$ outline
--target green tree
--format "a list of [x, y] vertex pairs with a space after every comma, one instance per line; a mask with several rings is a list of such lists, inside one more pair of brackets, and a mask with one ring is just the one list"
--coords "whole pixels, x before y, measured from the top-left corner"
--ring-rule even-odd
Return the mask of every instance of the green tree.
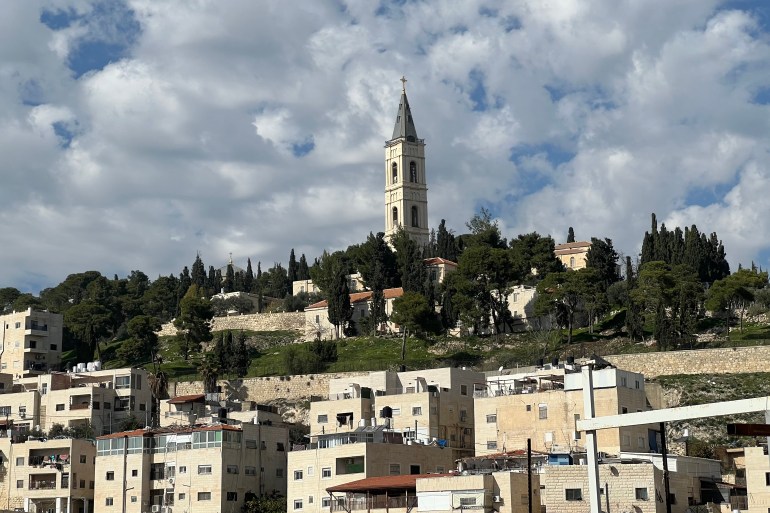
[[85, 354], [82, 350], [78, 352], [82, 357], [91, 358], [96, 353], [97, 359], [102, 360], [100, 342], [110, 334], [113, 323], [111, 312], [100, 304], [87, 300], [68, 309], [64, 316], [64, 326], [74, 335], [76, 340], [80, 342], [85, 349]]
[[290, 253], [287, 273], [288, 275], [288, 281], [291, 283], [298, 280], [298, 266], [295, 255], [294, 249], [292, 248]]
[[619, 255], [615, 250], [611, 239], [607, 238], [603, 240], [595, 238], [591, 238], [591, 245], [586, 257], [586, 267], [593, 269], [596, 271], [599, 286], [602, 291], [606, 292], [610, 285], [620, 280], [620, 275], [618, 269], [618, 263]]
[[234, 371], [239, 378], [245, 377], [248, 373], [249, 366], [251, 362], [250, 350], [247, 341], [247, 336], [243, 331], [239, 331], [237, 338], [237, 342], [232, 362]]
[[575, 241], [575, 236], [574, 232], [573, 227], [570, 226], [568, 230], [567, 243], [574, 243]]
[[247, 258], [247, 266], [244, 277], [243, 284], [245, 292], [249, 293], [253, 291], [254, 283], [254, 275], [250, 258]]
[[181, 352], [185, 361], [187, 361], [191, 352], [199, 350], [201, 343], [210, 341], [212, 337], [211, 332], [211, 320], [213, 316], [213, 309], [209, 300], [202, 296], [202, 290], [196, 285], [191, 285], [180, 304], [180, 315], [175, 319], [174, 324], [182, 333], [179, 339]]
[[223, 285], [224, 292], [229, 293], [235, 291], [235, 276], [234, 267], [231, 260], [227, 265], [226, 269], [226, 273]]
[[198, 253], [192, 266], [191, 273], [191, 280], [193, 284], [197, 285], [201, 289], [205, 288], [206, 284], [206, 275], [205, 268], [199, 253]]
[[468, 245], [485, 245], [497, 248], [504, 248], [508, 245], [506, 239], [502, 237], [498, 222], [492, 218], [490, 211], [482, 207], [479, 212], [472, 217], [466, 224], [471, 233], [469, 240]]
[[708, 291], [705, 307], [709, 310], [715, 312], [726, 311], [728, 322], [728, 335], [729, 333], [729, 319], [737, 310], [740, 320], [740, 331], [743, 331], [743, 321], [745, 312], [755, 299], [755, 291], [768, 286], [768, 273], [749, 269], [740, 269], [734, 273], [720, 280], [715, 281]]
[[139, 315], [130, 320], [127, 325], [127, 331], [130, 338], [122, 343], [117, 353], [123, 359], [126, 364], [133, 365], [148, 361], [154, 361], [157, 359], [158, 343], [158, 337], [156, 332], [161, 329], [161, 323], [157, 318], [145, 315]]
[[158, 369], [157, 361], [156, 363], [154, 372], [147, 377], [154, 402], [152, 413], [152, 425], [156, 427], [160, 424], [159, 420], [160, 410], [160, 401], [168, 397], [168, 375], [163, 371]]
[[287, 501], [285, 498], [278, 496], [266, 496], [257, 496], [247, 499], [242, 509], [242, 513], [286, 513], [287, 509]]
[[16, 299], [23, 294], [17, 289], [12, 287], [6, 287], [4, 288], [0, 288], [0, 313], [9, 310]]
[[304, 254], [302, 254], [299, 261], [297, 273], [297, 280], [306, 280], [310, 279], [310, 275], [307, 260]]
[[155, 317], [164, 321], [169, 321], [175, 316], [177, 309], [177, 304], [178, 300], [177, 296], [178, 280], [173, 274], [167, 277], [160, 276], [154, 281], [149, 286], [142, 296], [141, 305], [141, 310], [143, 314]]
[[215, 354], [208, 352], [197, 365], [197, 369], [203, 382], [205, 393], [213, 393], [218, 389], [216, 384], [219, 377], [223, 370], [222, 367]]
[[571, 344], [576, 314], [584, 309], [587, 302], [592, 301], [597, 292], [597, 275], [593, 269], [582, 269], [578, 271], [568, 271], [548, 274], [537, 286], [537, 298], [535, 302], [535, 312], [538, 316], [545, 315], [562, 309], [568, 330], [567, 344]]
[[384, 233], [379, 232], [376, 236], [370, 233], [366, 242], [359, 247], [356, 256], [356, 263], [366, 288], [372, 291], [372, 297], [368, 322], [372, 331], [372, 335], [376, 335], [378, 326], [388, 320], [385, 308], [384, 290], [393, 286], [395, 278], [396, 257], [385, 239]]
[[459, 252], [457, 246], [454, 234], [446, 228], [445, 220], [443, 218], [440, 223], [436, 237], [436, 256], [455, 262], [457, 262]]
[[352, 316], [347, 275], [347, 269], [342, 265], [338, 265], [334, 274], [327, 297], [328, 307], [328, 320], [335, 328], [335, 338], [340, 339], [340, 329], [345, 327]]
[[402, 327], [403, 334], [401, 359], [405, 361], [406, 351], [406, 339], [409, 332], [416, 334], [423, 334], [427, 332], [436, 333], [440, 327], [440, 323], [437, 318], [435, 313], [430, 307], [426, 298], [421, 294], [414, 292], [405, 292], [403, 295], [395, 299], [393, 305], [393, 312], [391, 316], [391, 320]]

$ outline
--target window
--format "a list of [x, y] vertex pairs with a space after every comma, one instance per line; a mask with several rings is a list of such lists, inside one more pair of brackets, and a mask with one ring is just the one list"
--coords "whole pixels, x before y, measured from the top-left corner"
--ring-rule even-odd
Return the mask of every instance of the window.
[[525, 408], [527, 412], [530, 412], [532, 410], [532, 406], [528, 404], [527, 404]]
[[137, 496], [133, 495], [132, 495], [130, 500], [131, 500], [132, 503], [136, 503], [137, 501]]
[[80, 455], [80, 463], [83, 464], [87, 462], [87, 456], [85, 455]]
[[491, 449], [492, 450], [497, 449], [497, 441], [495, 440], [493, 441], [487, 441], [487, 449]]
[[317, 418], [317, 421], [319, 424], [328, 423], [328, 415], [325, 414], [321, 415], [319, 414]]
[[394, 184], [398, 182], [398, 168], [397, 163], [393, 162], [391, 167], [392, 171], [391, 176], [392, 174], [392, 183]]
[[197, 500], [200, 501], [210, 501], [211, 499], [211, 492], [198, 492], [197, 496]]
[[19, 488], [23, 488], [24, 486], [24, 481], [22, 480], [17, 480], [16, 483], [16, 487]]
[[146, 411], [146, 404], [144, 403], [140, 403], [139, 406], [139, 410], [142, 411]]
[[179, 493], [178, 495], [178, 499], [180, 500], [184, 500], [186, 497], [186, 493]]
[[89, 481], [89, 489], [94, 489], [94, 481]]
[[308, 466], [307, 469], [307, 475], [309, 476], [313, 476], [314, 474], [314, 467], [312, 466]]
[[575, 266], [575, 259], [574, 257], [570, 257], [570, 262], [569, 266], [570, 268], [574, 268]]
[[308, 502], [309, 504], [313, 504], [314, 502], [314, 496], [309, 496], [308, 498]]
[[330, 508], [331, 506], [331, 499], [328, 497], [322, 497], [322, 504], [321, 502], [322, 508]]
[[115, 389], [125, 389], [130, 388], [130, 375], [128, 376], [119, 376], [115, 378]]
[[245, 466], [245, 475], [253, 476], [256, 475], [256, 467], [252, 466]]
[[497, 421], [497, 415], [495, 414], [487, 414], [486, 417], [486, 422], [489, 423], [496, 423]]
[[419, 227], [419, 223], [418, 208], [417, 206], [412, 206], [411, 209], [411, 226], [414, 227]]
[[627, 414], [628, 412], [628, 408], [626, 407], [621, 407], [621, 414]]
[[415, 416], [421, 416], [422, 414], [422, 408], [420, 407], [413, 407], [412, 410], [412, 415]]
[[639, 380], [635, 380], [635, 389], [639, 389], [641, 388], [640, 386], [640, 382]]
[[630, 435], [622, 435], [621, 438], [621, 445], [624, 446], [630, 446]]
[[548, 409], [546, 404], [541, 404], [538, 406], [539, 418], [540, 419], [547, 419], [548, 417]]
[[392, 408], [392, 416], [400, 416], [401, 414], [400, 408]]
[[468, 389], [467, 385], [461, 385], [460, 389], [461, 395], [466, 396], [468, 395]]
[[63, 411], [65, 409], [65, 405], [63, 404], [56, 404], [55, 410], [58, 411]]
[[766, 472], [765, 475], [766, 486], [770, 486], [770, 472]]
[[467, 410], [460, 410], [459, 415], [459, 420], [462, 422], [466, 421], [468, 416], [467, 414]]
[[210, 465], [198, 465], [198, 474], [201, 475], [212, 474], [212, 466]]
[[401, 464], [395, 463], [396, 464], [392, 463], [389, 465], [389, 471], [390, 475], [399, 475], [401, 474], [400, 465]]
[[16, 322], [15, 324], [15, 328], [17, 329], [21, 327], [21, 323], [20, 322]]
[[237, 465], [227, 465], [226, 469], [226, 473], [229, 474], [239, 474], [239, 469]]
[[565, 491], [565, 499], [568, 501], [582, 501], [582, 489], [578, 488], [566, 488]]
[[410, 181], [414, 183], [418, 182], [417, 177], [417, 171], [416, 164], [413, 160], [410, 163]]
[[108, 506], [113, 506], [113, 498], [111, 497], [107, 497], [105, 500], [105, 505]]
[[131, 474], [132, 477], [138, 477], [138, 470], [136, 469], [132, 469]]
[[282, 478], [284, 475], [284, 469], [282, 468], [276, 468], [276, 477]]
[[237, 501], [237, 492], [227, 492], [226, 495], [226, 500], [229, 501]]
[[280, 452], [284, 452], [285, 451], [285, 447], [283, 442], [277, 442], [277, 448], [276, 450]]
[[105, 479], [108, 481], [114, 481], [114, 472], [112, 471], [107, 471], [106, 474]]
[[57, 344], [50, 344], [50, 350], [54, 351], [57, 350]]
[[81, 489], [84, 489], [85, 487], [85, 481], [86, 480], [82, 479], [78, 481]]
[[303, 471], [301, 470], [295, 470], [294, 473], [294, 480], [303, 480]]
[[645, 501], [649, 500], [648, 499], [648, 492], [647, 488], [635, 488], [635, 496], [636, 500]]
[[646, 441], [644, 437], [643, 436], [639, 436], [637, 442], [638, 448], [642, 449], [646, 449]]
[[421, 466], [419, 465], [410, 465], [410, 474], [413, 475], [417, 475], [421, 474]]
[[295, 499], [293, 502], [293, 509], [295, 510], [299, 510], [303, 509], [303, 503], [302, 499]]
[[675, 494], [674, 493], [670, 493], [669, 496], [669, 503], [673, 505], [677, 503]]
[[394, 227], [397, 226], [398, 226], [398, 209], [397, 207], [393, 207], [392, 210], [392, 223]]
[[620, 381], [621, 386], [623, 387], [627, 387], [627, 377], [623, 376], [621, 376]]
[[331, 467], [324, 467], [326, 468], [322, 468], [322, 478], [327, 479], [332, 477], [332, 472]]
[[[580, 440], [582, 436], [582, 433], [576, 428], [574, 432], [574, 440]], [[574, 414], [574, 421], [576, 427], [577, 423], [580, 419], [580, 414]]]
[[187, 473], [187, 469], [186, 466], [180, 466], [178, 472], [181, 474]]
[[462, 509], [462, 507], [475, 506], [476, 504], [476, 498], [474, 497], [461, 497], [460, 500], [460, 505]]
[[16, 466], [23, 466], [24, 464], [25, 458], [23, 457], [17, 457], [16, 460]]

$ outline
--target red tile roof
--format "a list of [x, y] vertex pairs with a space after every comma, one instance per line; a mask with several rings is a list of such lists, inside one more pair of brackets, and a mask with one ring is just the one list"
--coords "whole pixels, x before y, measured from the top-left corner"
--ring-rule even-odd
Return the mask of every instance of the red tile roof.
[[177, 396], [173, 398], [168, 401], [169, 404], [182, 404], [192, 402], [197, 402], [201, 401], [205, 399], [205, 394], [194, 394], [188, 395]]
[[142, 428], [128, 431], [114, 433], [97, 437], [97, 439], [106, 439], [141, 436], [153, 436], [157, 434], [190, 433], [200, 431], [216, 431], [220, 430], [235, 431], [242, 431], [242, 428], [224, 424], [212, 424], [214, 425], [191, 426], [182, 426], [164, 427], [149, 429]]
[[333, 486], [326, 489], [329, 492], [358, 492], [373, 491], [396, 490], [416, 490], [416, 483], [417, 479], [426, 478], [454, 476], [456, 474], [418, 474], [416, 475], [403, 475], [372, 477], [363, 479], [344, 484]]
[[[371, 300], [372, 292], [370, 291], [366, 291], [362, 292], [358, 292], [350, 294], [350, 301], [351, 305], [363, 302], [367, 302]], [[383, 290], [384, 300], [393, 299], [403, 295], [403, 287], [387, 289]], [[328, 304], [327, 300], [324, 300], [305, 307], [305, 310], [327, 308]]]
[[576, 242], [566, 243], [555, 245], [555, 251], [565, 250], [577, 248], [589, 248], [593, 244], [589, 241], [578, 241]]

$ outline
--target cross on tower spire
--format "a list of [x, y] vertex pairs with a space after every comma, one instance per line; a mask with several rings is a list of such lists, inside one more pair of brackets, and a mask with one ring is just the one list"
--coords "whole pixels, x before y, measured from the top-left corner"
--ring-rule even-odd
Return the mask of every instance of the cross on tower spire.
[[405, 92], [405, 85], [407, 81], [407, 80], [403, 74], [400, 80], [402, 83], [402, 91]]

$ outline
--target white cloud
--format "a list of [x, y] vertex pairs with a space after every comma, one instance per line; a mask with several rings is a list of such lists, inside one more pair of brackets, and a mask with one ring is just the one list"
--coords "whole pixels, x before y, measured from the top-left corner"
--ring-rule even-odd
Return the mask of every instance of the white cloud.
[[[718, 0], [629, 2], [447, 1], [408, 2], [383, 9], [366, 2], [164, 2], [136, 0], [106, 10], [84, 0], [66, 2], [14, 3], [0, 22], [0, 132], [1, 221], [13, 243], [0, 254], [0, 284], [32, 288], [55, 284], [68, 273], [94, 268], [108, 275], [140, 269], [152, 276], [177, 272], [201, 251], [206, 265], [221, 265], [231, 251], [239, 261], [285, 262], [291, 247], [311, 260], [325, 249], [339, 249], [383, 228], [383, 143], [392, 130], [403, 73], [408, 79], [407, 88], [419, 136], [426, 138], [431, 226], [443, 218], [459, 233], [480, 203], [494, 206], [509, 237], [534, 229], [562, 240], [571, 225], [580, 237], [612, 237], [621, 250], [634, 255], [653, 210], [668, 224], [696, 224], [704, 231], [718, 231], [734, 264], [756, 259], [769, 248], [766, 198], [769, 106], [751, 103], [770, 81], [767, 29], [750, 10], [718, 10]], [[77, 78], [67, 64], [83, 42], [125, 45], [124, 57]], [[53, 31], [39, 22], [43, 6], [77, 14], [68, 28]], [[294, 147], [312, 141], [314, 149], [302, 157], [294, 157]]]

